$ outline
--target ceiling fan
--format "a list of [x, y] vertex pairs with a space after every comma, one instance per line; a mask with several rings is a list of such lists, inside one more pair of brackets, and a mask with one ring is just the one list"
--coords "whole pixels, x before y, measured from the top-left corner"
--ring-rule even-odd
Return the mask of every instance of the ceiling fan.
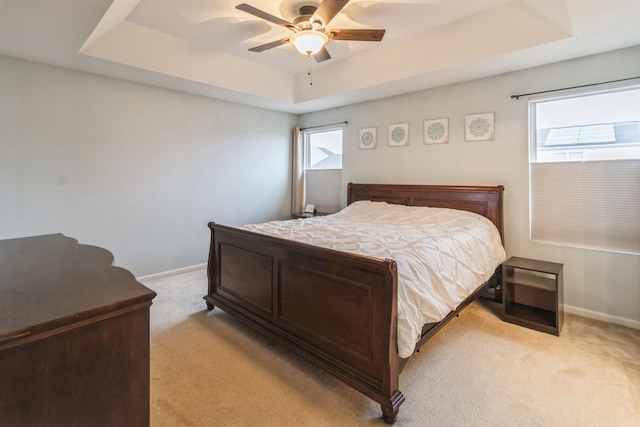
[[313, 56], [316, 62], [322, 62], [332, 58], [324, 45], [330, 40], [357, 41], [381, 41], [385, 33], [384, 29], [326, 29], [332, 19], [345, 7], [349, 0], [322, 0], [319, 6], [311, 5], [304, 5], [299, 8], [299, 16], [291, 22], [265, 12], [245, 3], [239, 4], [236, 8], [260, 18], [284, 27], [295, 33], [290, 37], [247, 49], [253, 52], [261, 52], [290, 42], [300, 52], [311, 58]]

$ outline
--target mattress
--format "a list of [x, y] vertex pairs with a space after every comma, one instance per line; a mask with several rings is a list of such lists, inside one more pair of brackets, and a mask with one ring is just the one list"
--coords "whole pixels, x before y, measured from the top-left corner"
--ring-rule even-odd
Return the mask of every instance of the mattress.
[[462, 210], [396, 205], [383, 202], [359, 201], [332, 215], [247, 225], [241, 228], [251, 231], [306, 243], [335, 250], [395, 261], [398, 268], [398, 351], [400, 357], [407, 358], [412, 354], [425, 324], [440, 321], [466, 298], [491, 277], [495, 270], [506, 258], [500, 235], [494, 224], [483, 216]]

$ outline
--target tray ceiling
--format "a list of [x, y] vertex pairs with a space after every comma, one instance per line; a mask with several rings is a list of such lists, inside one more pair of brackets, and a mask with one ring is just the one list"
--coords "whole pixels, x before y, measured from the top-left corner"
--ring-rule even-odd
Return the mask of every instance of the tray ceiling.
[[[0, 0], [0, 53], [27, 59], [212, 97], [295, 113], [313, 111], [501, 73], [562, 60], [640, 44], [640, 2], [633, 0], [380, 0], [352, 0], [330, 23], [329, 28], [385, 28], [386, 33], [382, 42], [358, 42], [330, 40], [326, 46], [333, 59], [320, 63], [309, 60], [287, 44], [259, 53], [247, 51], [251, 47], [288, 37], [291, 33], [286, 29], [236, 9], [237, 1], [180, 0]], [[249, 5], [292, 22], [301, 5], [314, 4], [314, 0], [248, 0]]]

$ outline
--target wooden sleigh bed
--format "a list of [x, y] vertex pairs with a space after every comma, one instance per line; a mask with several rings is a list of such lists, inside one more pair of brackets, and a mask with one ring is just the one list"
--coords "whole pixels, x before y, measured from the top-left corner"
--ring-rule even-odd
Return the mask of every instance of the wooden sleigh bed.
[[[399, 375], [407, 360], [398, 356], [397, 325], [398, 272], [395, 261], [388, 259], [382, 260], [333, 250], [222, 225], [210, 222], [211, 242], [208, 264], [208, 293], [204, 298], [210, 311], [215, 306], [240, 319], [314, 363], [380, 404], [385, 422], [393, 423], [405, 398], [399, 387]], [[449, 208], [470, 211], [484, 216], [493, 221], [503, 239], [503, 187], [399, 185], [349, 183], [347, 198], [348, 204], [361, 200], [382, 201], [395, 204]], [[480, 294], [492, 279], [481, 286], [440, 322], [425, 325], [416, 349]]]

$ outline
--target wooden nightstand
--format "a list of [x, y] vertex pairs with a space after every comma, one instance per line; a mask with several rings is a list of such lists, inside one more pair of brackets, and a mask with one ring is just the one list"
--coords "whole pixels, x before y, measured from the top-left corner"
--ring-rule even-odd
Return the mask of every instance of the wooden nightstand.
[[305, 213], [301, 212], [302, 213], [293, 213], [291, 214], [292, 218], [296, 219], [299, 218], [310, 218], [316, 216], [325, 216], [331, 214], [329, 213], [321, 212], [317, 212], [313, 214], [309, 213]]
[[502, 264], [502, 282], [503, 320], [540, 331], [559, 336], [563, 321], [563, 264], [516, 257], [512, 257]]

